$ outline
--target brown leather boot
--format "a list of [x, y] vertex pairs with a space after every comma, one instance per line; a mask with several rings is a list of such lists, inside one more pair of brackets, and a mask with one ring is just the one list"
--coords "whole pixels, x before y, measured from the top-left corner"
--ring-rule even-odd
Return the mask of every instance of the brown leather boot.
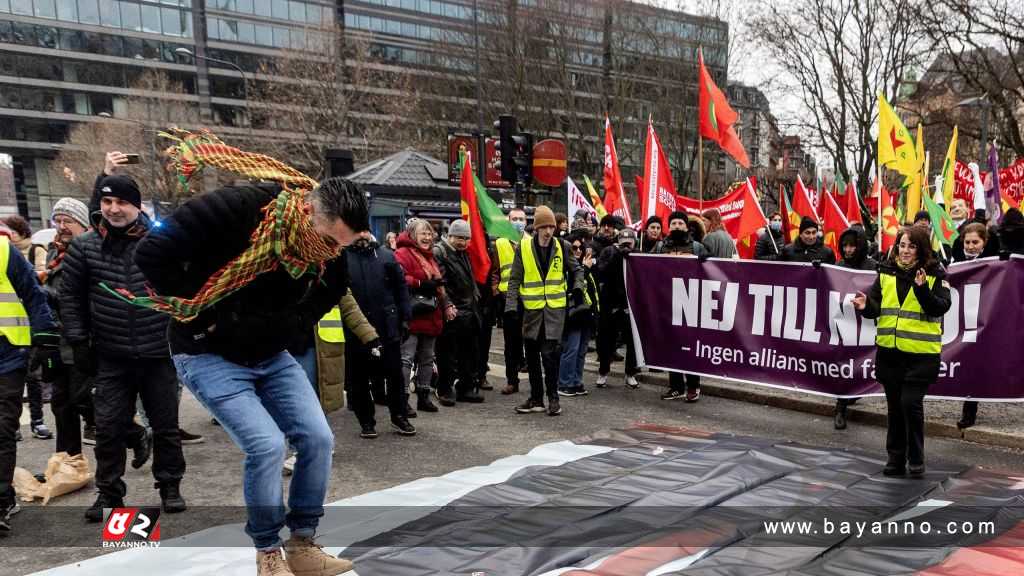
[[330, 555], [323, 551], [321, 546], [315, 544], [312, 538], [292, 536], [285, 544], [285, 548], [287, 563], [294, 576], [334, 576], [352, 570], [354, 564], [346, 559], [340, 559]]
[[295, 576], [289, 567], [288, 563], [285, 559], [280, 548], [271, 552], [257, 552], [257, 576]]

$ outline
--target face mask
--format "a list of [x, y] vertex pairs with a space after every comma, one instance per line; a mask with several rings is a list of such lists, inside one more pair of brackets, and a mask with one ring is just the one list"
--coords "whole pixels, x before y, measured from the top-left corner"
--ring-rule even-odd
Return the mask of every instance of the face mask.
[[770, 222], [770, 229], [777, 232], [781, 230], [782, 226], [782, 222], [780, 221], [774, 221]]
[[513, 227], [520, 233], [520, 234], [524, 232], [526, 225], [526, 223], [521, 221], [512, 222]]

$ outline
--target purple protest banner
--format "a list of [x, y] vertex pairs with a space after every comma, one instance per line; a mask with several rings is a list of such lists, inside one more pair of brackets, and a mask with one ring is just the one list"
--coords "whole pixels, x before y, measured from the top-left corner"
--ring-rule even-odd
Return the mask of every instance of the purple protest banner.
[[[881, 388], [874, 379], [875, 322], [858, 316], [849, 301], [858, 290], [866, 293], [878, 274], [824, 265], [713, 259], [701, 262], [692, 257], [632, 254], [626, 263], [626, 287], [639, 363], [654, 368], [686, 372], [825, 395], [849, 397], [882, 394]], [[1024, 321], [1024, 258], [1016, 256], [1006, 262], [993, 258], [952, 265], [947, 269], [953, 304], [944, 318], [942, 362], [938, 382], [929, 389], [929, 397], [989, 401], [1024, 401], [1024, 356], [1021, 352]]]

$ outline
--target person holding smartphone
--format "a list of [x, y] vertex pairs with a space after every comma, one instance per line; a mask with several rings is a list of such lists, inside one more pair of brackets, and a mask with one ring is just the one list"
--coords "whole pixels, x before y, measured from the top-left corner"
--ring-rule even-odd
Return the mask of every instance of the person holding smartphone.
[[877, 320], [876, 380], [884, 387], [888, 412], [887, 448], [888, 460], [883, 470], [885, 476], [901, 476], [908, 472], [917, 478], [925, 473], [923, 400], [929, 386], [937, 380], [942, 346], [942, 318], [951, 306], [950, 292], [945, 273], [932, 251], [929, 230], [922, 227], [904, 227], [897, 236], [896, 247], [889, 259], [880, 266], [878, 276], [867, 294], [859, 291], [852, 300], [853, 306], [866, 318]]

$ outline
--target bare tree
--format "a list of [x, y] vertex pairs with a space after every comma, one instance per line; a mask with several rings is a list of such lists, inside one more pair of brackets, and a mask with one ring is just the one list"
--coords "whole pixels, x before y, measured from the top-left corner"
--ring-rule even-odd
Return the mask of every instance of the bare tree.
[[331, 148], [362, 148], [367, 155], [385, 153], [408, 147], [416, 147], [428, 140], [424, 131], [429, 127], [419, 117], [420, 96], [408, 72], [397, 66], [389, 65], [371, 52], [369, 43], [344, 36], [339, 28], [318, 31], [307, 30], [307, 43], [304, 50], [288, 49], [280, 56], [264, 63], [251, 95], [251, 109], [256, 123], [275, 130], [280, 137], [262, 141], [260, 147], [267, 153], [289, 161], [312, 177], [320, 178], [323, 174], [325, 152]]
[[876, 141], [872, 131], [877, 118], [877, 93], [884, 93], [892, 101], [908, 72], [926, 58], [922, 34], [915, 24], [916, 3], [908, 0], [863, 0], [856, 2], [837, 0], [795, 0], [785, 4], [759, 0], [752, 10], [748, 25], [750, 32], [765, 48], [784, 73], [780, 81], [800, 94], [801, 109], [787, 119], [805, 140], [825, 151], [838, 175], [848, 181], [856, 175], [861, 194], [866, 194], [876, 150]]
[[159, 131], [169, 126], [193, 127], [199, 122], [198, 103], [194, 96], [187, 94], [182, 85], [169, 79], [165, 73], [153, 70], [142, 75], [132, 87], [139, 95], [127, 98], [123, 108], [114, 116], [98, 117], [76, 124], [70, 131], [67, 139], [55, 161], [51, 163], [51, 183], [67, 195], [82, 198], [91, 197], [95, 177], [103, 169], [106, 152], [115, 150], [140, 155], [139, 164], [125, 166], [124, 172], [134, 177], [141, 185], [145, 198], [156, 201], [175, 203], [181, 199], [182, 190], [175, 176], [167, 171], [162, 152], [168, 142], [157, 135]]
[[[978, 3], [965, 0], [930, 0], [917, 8], [918, 22], [927, 35], [932, 47], [939, 54], [934, 69], [953, 85], [958, 96], [983, 96], [992, 113], [989, 138], [997, 138], [1002, 145], [1010, 148], [1020, 157], [1024, 156], [1024, 134], [1022, 130], [1024, 98], [1024, 4], [1016, 0], [986, 0]], [[979, 111], [974, 109], [962, 114], [951, 109], [956, 104], [954, 99], [946, 109], [936, 110], [935, 116], [948, 123], [947, 115], [958, 121], [968, 114], [976, 119], [960, 129], [961, 137], [980, 139]]]

